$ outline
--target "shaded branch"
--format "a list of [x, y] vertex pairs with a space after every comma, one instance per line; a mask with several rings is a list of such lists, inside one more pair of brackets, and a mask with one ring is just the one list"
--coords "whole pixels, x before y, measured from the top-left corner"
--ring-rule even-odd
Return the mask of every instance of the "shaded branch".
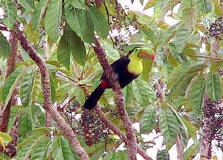
[[[5, 76], [5, 81], [9, 75], [15, 70], [16, 61], [17, 49], [17, 40], [16, 33], [14, 31], [10, 31], [9, 43], [10, 45], [10, 54], [8, 58], [7, 57], [7, 62]], [[8, 128], [9, 119], [10, 115], [11, 106], [15, 105], [17, 101], [16, 96], [17, 92], [18, 91], [14, 90], [10, 99], [7, 105], [3, 108], [2, 113], [2, 117], [0, 119], [0, 131], [3, 132], [7, 132]]]
[[99, 61], [102, 67], [109, 82], [112, 86], [114, 93], [114, 98], [117, 108], [118, 113], [119, 113], [121, 118], [123, 121], [124, 125], [127, 135], [127, 140], [128, 153], [129, 159], [134, 160], [136, 160], [137, 146], [136, 138], [133, 131], [132, 124], [124, 107], [124, 103], [123, 94], [120, 86], [116, 78], [113, 70], [109, 64], [106, 58], [104, 49], [102, 48], [98, 39], [96, 37], [95, 40], [96, 45], [94, 46], [93, 46]]
[[[113, 123], [112, 124], [110, 120], [108, 120], [104, 113], [98, 105], [96, 105], [95, 108], [95, 110], [98, 115], [103, 123], [116, 134], [120, 137], [120, 138], [126, 145], [128, 144], [128, 140], [125, 135], [124, 136], [122, 132], [121, 132], [119, 128], [117, 128]], [[152, 158], [148, 156], [148, 155], [138, 144], [137, 146], [137, 152], [146, 160], [152, 160]], [[86, 86], [81, 86], [80, 84], [80, 87], [84, 90], [85, 96], [89, 97], [90, 95], [89, 91]]]
[[18, 40], [19, 40], [21, 45], [31, 58], [31, 59], [35, 61], [35, 62], [39, 68], [41, 73], [41, 78], [43, 93], [44, 99], [44, 103], [43, 105], [46, 111], [49, 112], [49, 113], [51, 117], [57, 124], [62, 131], [64, 135], [69, 141], [74, 150], [79, 156], [82, 160], [90, 160], [90, 159], [86, 152], [82, 147], [74, 134], [72, 129], [61, 116], [54, 107], [52, 103], [51, 96], [51, 91], [50, 78], [48, 70], [45, 62], [44, 61], [37, 53], [34, 49], [32, 45], [28, 42], [23, 32], [19, 28], [19, 24], [16, 25]]

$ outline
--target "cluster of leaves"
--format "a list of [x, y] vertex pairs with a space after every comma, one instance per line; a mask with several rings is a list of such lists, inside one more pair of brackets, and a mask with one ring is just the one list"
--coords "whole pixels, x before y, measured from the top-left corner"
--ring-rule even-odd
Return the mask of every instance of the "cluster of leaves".
[[[54, 104], [58, 106], [58, 111], [64, 114], [67, 121], [76, 133], [80, 135], [79, 139], [91, 158], [96, 160], [100, 157], [104, 160], [128, 159], [126, 151], [115, 151], [121, 142], [117, 137], [110, 132], [103, 136], [107, 139], [106, 143], [92, 131], [103, 133], [106, 129], [96, 116], [83, 114], [81, 107], [61, 107], [74, 97], [76, 105], [83, 105], [85, 100], [84, 87], [93, 90], [98, 84], [102, 70], [90, 45], [94, 42], [94, 36], [96, 32], [101, 38], [100, 40], [109, 60], [114, 61], [120, 57], [119, 51], [113, 48], [113, 42], [107, 38], [110, 27], [127, 30], [130, 25], [137, 24], [138, 32], [130, 37], [129, 44], [142, 44], [150, 47], [156, 54], [155, 63], [143, 62], [145, 72], [123, 90], [126, 108], [132, 121], [140, 123], [140, 131], [138, 138], [142, 139], [141, 135], [150, 133], [154, 130], [163, 136], [166, 149], [159, 152], [158, 157], [168, 157], [167, 152], [176, 142], [176, 137], [179, 136], [185, 149], [189, 139], [193, 138], [194, 142], [184, 153], [185, 159], [190, 159], [199, 152], [200, 143], [196, 136], [196, 132], [201, 132], [202, 109], [204, 92], [208, 95], [212, 102], [222, 99], [222, 78], [219, 74], [223, 66], [222, 60], [217, 60], [210, 58], [211, 45], [212, 37], [216, 38], [215, 32], [221, 25], [222, 18], [217, 19], [215, 23], [209, 26], [206, 22], [213, 18], [222, 16], [223, 10], [217, 0], [149, 0], [144, 9], [155, 9], [152, 17], [132, 11], [127, 12], [113, 1], [107, 0], [97, 9], [93, 3], [86, 4], [83, 0], [38, 0], [18, 0], [19, 5], [10, 0], [1, 0], [5, 12], [4, 23], [8, 29], [12, 29], [17, 20], [24, 25], [27, 38], [32, 42], [38, 52], [45, 58], [50, 74], [52, 98]], [[3, 82], [4, 74], [0, 74], [0, 106], [6, 106], [15, 88], [19, 89], [18, 97], [21, 101], [21, 105], [12, 107], [9, 130], [12, 126], [15, 116], [18, 112], [22, 113], [19, 122], [19, 143], [17, 155], [14, 159], [57, 159], [78, 159], [68, 142], [56, 128], [54, 122], [52, 128], [39, 128], [45, 126], [45, 112], [43, 108], [43, 94], [42, 96], [40, 74], [38, 69], [19, 45], [18, 49], [24, 60], [17, 64], [15, 71]], [[99, 103], [105, 110], [107, 118], [123, 132], [123, 126], [115, 110], [111, 91], [106, 91]], [[0, 56], [5, 58], [9, 55], [10, 49], [7, 39], [0, 32]], [[164, 83], [162, 90], [166, 90], [166, 99], [160, 103], [158, 95], [151, 86], [160, 82]], [[168, 16], [178, 21], [176, 25], [168, 25], [163, 19], [169, 12], [173, 13]], [[84, 120], [83, 124], [86, 130], [84, 139], [84, 133], [78, 120], [73, 117], [78, 114], [82, 114]], [[86, 133], [90, 131], [94, 141], [90, 147], [86, 145]], [[221, 59], [223, 55], [219, 54], [222, 49], [223, 45], [220, 40], [215, 58]], [[210, 28], [210, 35], [204, 43], [200, 33], [207, 33], [206, 28]], [[6, 145], [8, 140], [0, 134], [0, 142], [2, 146]], [[5, 71], [5, 59], [0, 59], [1, 68]], [[176, 6], [180, 6], [177, 13], [172, 12]], [[206, 45], [205, 52], [201, 52], [202, 45]], [[118, 41], [118, 45], [122, 46], [124, 42]], [[9, 159], [1, 154], [0, 158]], [[21, 12], [17, 12], [16, 8], [20, 8]], [[149, 65], [154, 65], [151, 71]], [[145, 146], [143, 140], [140, 145]], [[214, 33], [211, 31], [215, 27]], [[106, 151], [110, 152], [104, 155]], [[222, 36], [222, 32], [218, 36]]]

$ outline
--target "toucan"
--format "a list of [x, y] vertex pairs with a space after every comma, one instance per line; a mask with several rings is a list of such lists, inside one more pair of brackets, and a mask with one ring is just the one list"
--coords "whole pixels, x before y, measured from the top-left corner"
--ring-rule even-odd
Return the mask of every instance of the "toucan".
[[[154, 60], [155, 57], [153, 53], [152, 54], [150, 53], [154, 51], [153, 50], [149, 48], [133, 48], [135, 49], [131, 50], [127, 56], [124, 56], [117, 60], [112, 63], [111, 66], [117, 78], [121, 88], [123, 88], [135, 79], [142, 73], [143, 69], [142, 59], [150, 59]], [[91, 94], [87, 99], [84, 104], [84, 108], [89, 109], [89, 110], [93, 109], [106, 89], [112, 87], [109, 83], [108, 79], [106, 77], [105, 73], [102, 74], [101, 80], [98, 86]]]

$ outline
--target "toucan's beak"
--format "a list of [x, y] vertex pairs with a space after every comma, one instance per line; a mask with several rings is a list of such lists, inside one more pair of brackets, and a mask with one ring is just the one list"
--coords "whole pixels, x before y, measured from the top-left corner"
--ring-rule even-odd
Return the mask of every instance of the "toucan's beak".
[[152, 59], [153, 60], [155, 58], [153, 54], [150, 54], [146, 51], [142, 49], [140, 49], [138, 55], [139, 57], [147, 59]]

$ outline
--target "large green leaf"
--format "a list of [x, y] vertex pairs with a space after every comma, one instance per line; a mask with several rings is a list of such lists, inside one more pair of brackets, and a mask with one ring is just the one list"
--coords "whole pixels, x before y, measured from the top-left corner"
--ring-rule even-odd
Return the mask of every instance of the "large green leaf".
[[102, 158], [102, 160], [128, 160], [128, 155], [126, 149], [125, 151], [121, 151], [108, 153], [105, 157]]
[[93, 24], [87, 11], [75, 8], [71, 7], [73, 6], [68, 5], [65, 9], [65, 16], [68, 23], [72, 30], [83, 40], [88, 43], [93, 43], [94, 41], [94, 29]]
[[70, 55], [72, 55], [75, 61], [79, 63], [80, 65], [84, 65], [86, 60], [86, 51], [84, 43], [81, 40], [70, 28], [69, 26], [66, 26], [64, 32], [64, 33], [59, 43], [59, 45], [57, 53], [57, 57], [60, 63], [66, 67], [67, 68], [69, 68], [70, 64]]
[[31, 113], [30, 113], [25, 110], [24, 110], [22, 114], [21, 115], [20, 119], [19, 120], [19, 134], [24, 138], [31, 133], [32, 129], [32, 124]]
[[159, 124], [161, 132], [164, 137], [164, 141], [166, 145], [168, 150], [172, 147], [173, 144], [175, 144], [177, 135], [179, 130], [178, 122], [175, 116], [171, 110], [172, 109], [166, 108], [160, 108], [159, 113]]
[[45, 20], [45, 26], [46, 32], [50, 39], [51, 40], [54, 42], [56, 42], [58, 40], [60, 33], [59, 27], [61, 22], [62, 10], [62, 0], [51, 0], [50, 3], [50, 4], [47, 10]]
[[71, 53], [73, 57], [76, 62], [83, 66], [85, 64], [86, 58], [86, 51], [85, 46], [83, 41], [81, 41], [80, 37], [78, 37], [75, 33], [70, 30], [71, 37], [70, 38], [70, 43]]
[[21, 79], [20, 86], [20, 95], [23, 106], [25, 106], [29, 105], [31, 101], [31, 97], [33, 86], [35, 74], [35, 71], [31, 66], [26, 72]]
[[33, 31], [34, 30], [36, 30], [40, 23], [45, 13], [47, 8], [47, 4], [48, 4], [50, 0], [40, 0], [34, 12], [31, 20], [32, 24]]
[[189, 93], [188, 94], [189, 98], [189, 102], [194, 112], [198, 114], [201, 114], [201, 108], [203, 100], [204, 87], [205, 87], [204, 79], [205, 78], [199, 76], [195, 77], [195, 79], [193, 79], [190, 85]]
[[191, 33], [191, 32], [186, 25], [182, 24], [183, 25], [178, 26], [176, 30], [175, 37], [173, 38], [173, 42], [175, 45], [178, 52], [181, 53], [183, 50], [190, 37]]
[[7, 40], [0, 31], [0, 45], [1, 43], [0, 48], [0, 57], [8, 58], [7, 57], [9, 56], [10, 52], [10, 46]]
[[109, 26], [107, 21], [106, 20], [106, 19], [102, 13], [95, 7], [90, 7], [88, 10], [88, 14], [89, 14], [93, 23], [95, 31], [99, 34], [99, 36], [103, 38], [107, 38], [109, 31]]
[[49, 146], [51, 142], [50, 138], [46, 136], [42, 137], [39, 141], [36, 142], [31, 151], [31, 160], [44, 160], [48, 157], [46, 157], [48, 153], [49, 147]]
[[23, 69], [19, 67], [20, 68], [16, 68], [18, 69], [14, 70], [13, 74], [12, 72], [9, 77], [8, 76], [2, 88], [2, 99], [6, 107], [6, 104], [7, 106], [9, 100], [10, 100], [12, 93], [16, 86], [16, 85], [22, 76], [24, 72], [24, 70]]
[[151, 27], [148, 25], [142, 25], [144, 26], [140, 26], [139, 29], [147, 36], [148, 40], [150, 40], [154, 46], [155, 46], [155, 45], [157, 41], [157, 36], [152, 28], [153, 27]]
[[85, 9], [85, 1], [83, 0], [67, 0], [66, 3], [66, 5], [71, 5], [75, 8], [81, 9]]
[[134, 80], [132, 84], [134, 92], [133, 93], [134, 96], [137, 102], [143, 106], [147, 106], [149, 103], [154, 102], [155, 98], [156, 100], [155, 93], [151, 87], [150, 87], [148, 83], [147, 83], [143, 80], [140, 78], [136, 78], [138, 79]]
[[152, 131], [155, 127], [155, 107], [153, 105], [146, 107], [146, 108], [141, 118], [140, 125], [140, 132], [143, 133], [148, 133]]
[[57, 52], [57, 58], [60, 63], [61, 64], [67, 68], [69, 69], [70, 65], [70, 54], [71, 54], [69, 42], [69, 38], [67, 37], [71, 36], [65, 32], [67, 31], [65, 30], [63, 35], [61, 39], [60, 40]]
[[52, 147], [52, 151], [53, 157], [54, 159], [63, 160], [72, 160], [71, 154], [71, 150], [68, 140], [67, 140], [62, 136], [57, 136], [56, 138], [55, 136], [54, 142]]
[[212, 73], [210, 72], [209, 72], [205, 80], [206, 84], [206, 88], [208, 92], [208, 94], [212, 101], [216, 101], [220, 99], [221, 97], [221, 88], [220, 81], [219, 77], [218, 77]]
[[[197, 73], [199, 71], [201, 71], [207, 66], [201, 62], [196, 62], [198, 63], [194, 63], [188, 66], [187, 64], [186, 67], [184, 65], [180, 66], [183, 68], [179, 69], [178, 68], [176, 73], [180, 73], [177, 75], [178, 74], [174, 74], [174, 77], [176, 78], [172, 78], [170, 79], [175, 80], [170, 90], [170, 93], [168, 97], [171, 101], [172, 100], [179, 96], [184, 96], [185, 94], [186, 89], [190, 83], [192, 79]], [[183, 71], [181, 72], [177, 72], [180, 71]], [[184, 67], [184, 70], [181, 69], [183, 69]]]
[[5, 17], [3, 21], [3, 22], [9, 30], [13, 28], [15, 23], [16, 23], [16, 21], [17, 11], [16, 6], [13, 0], [4, 0], [2, 4], [5, 10]]
[[213, 7], [212, 5], [213, 5], [211, 0], [197, 0], [196, 6], [198, 11], [201, 13], [202, 13], [206, 14], [212, 11]]
[[194, 6], [189, 7], [191, 8], [185, 8], [183, 11], [182, 15], [183, 17], [183, 21], [184, 23], [190, 31], [195, 30], [195, 26], [197, 25], [197, 15], [198, 17], [196, 9]]
[[40, 134], [36, 134], [32, 135], [28, 137], [21, 142], [18, 146], [17, 154], [15, 160], [24, 160], [29, 158], [31, 154], [32, 150], [36, 143], [42, 139], [45, 139], [43, 138], [47, 136], [46, 135]]
[[34, 9], [34, 1], [32, 0], [18, 0], [18, 3], [22, 5], [22, 7], [26, 9], [27, 10], [32, 12]]

